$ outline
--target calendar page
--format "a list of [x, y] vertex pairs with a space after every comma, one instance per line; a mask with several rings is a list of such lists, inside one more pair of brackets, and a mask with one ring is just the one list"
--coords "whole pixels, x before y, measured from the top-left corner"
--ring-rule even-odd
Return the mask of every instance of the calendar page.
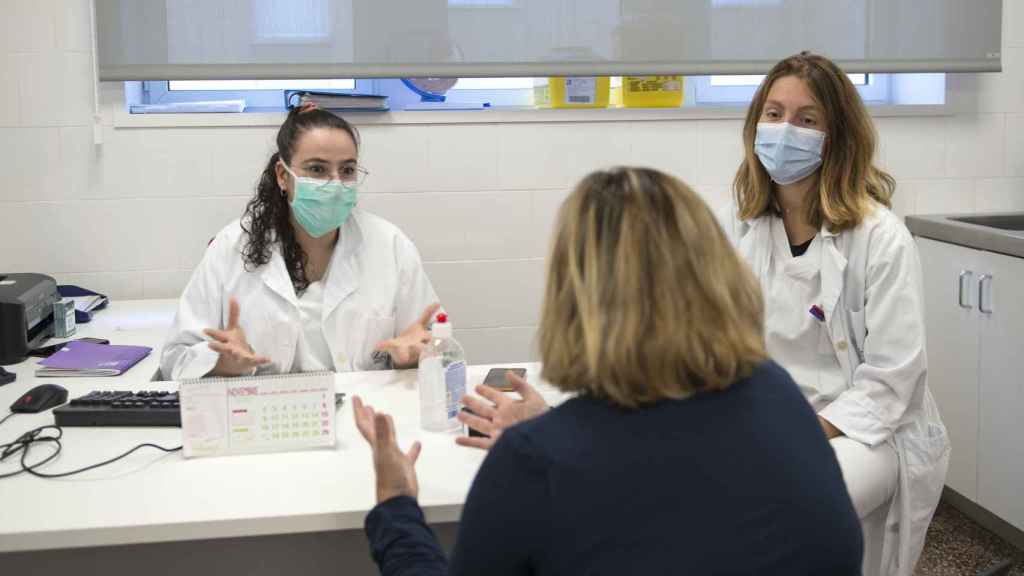
[[333, 374], [329, 372], [233, 378], [214, 378], [182, 381], [179, 388], [181, 408], [184, 456], [191, 457], [297, 450], [333, 446], [335, 442], [335, 403]]

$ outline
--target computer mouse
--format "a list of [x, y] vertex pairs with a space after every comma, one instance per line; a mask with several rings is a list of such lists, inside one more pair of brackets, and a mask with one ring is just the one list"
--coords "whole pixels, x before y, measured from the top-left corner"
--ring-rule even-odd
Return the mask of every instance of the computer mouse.
[[12, 404], [10, 408], [11, 412], [30, 413], [37, 413], [63, 404], [67, 401], [68, 391], [62, 386], [55, 384], [44, 384], [35, 387], [28, 391]]

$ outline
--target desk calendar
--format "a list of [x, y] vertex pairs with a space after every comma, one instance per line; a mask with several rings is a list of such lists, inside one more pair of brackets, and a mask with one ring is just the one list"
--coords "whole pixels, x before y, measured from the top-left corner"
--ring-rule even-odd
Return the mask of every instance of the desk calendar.
[[335, 410], [334, 375], [328, 372], [187, 380], [179, 383], [184, 457], [192, 457], [297, 450], [333, 446], [335, 442]]

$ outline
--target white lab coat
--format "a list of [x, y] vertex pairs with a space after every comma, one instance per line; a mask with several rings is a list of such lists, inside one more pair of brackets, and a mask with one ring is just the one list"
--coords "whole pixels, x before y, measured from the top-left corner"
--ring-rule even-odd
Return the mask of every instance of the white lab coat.
[[[218, 354], [209, 348], [204, 328], [224, 328], [228, 322], [229, 298], [233, 296], [240, 302], [240, 325], [255, 353], [270, 357], [273, 364], [259, 368], [260, 373], [286, 373], [292, 370], [301, 327], [299, 303], [278, 245], [273, 246], [270, 262], [248, 271], [240, 255], [247, 236], [237, 220], [221, 230], [208, 247], [179, 301], [177, 313], [162, 354], [160, 368], [163, 377], [174, 380], [202, 377], [214, 367]], [[393, 337], [417, 320], [427, 306], [438, 300], [414, 245], [397, 227], [379, 217], [356, 209], [341, 228], [324, 287], [322, 330], [330, 352], [335, 372], [383, 368], [382, 356], [373, 354], [374, 346], [381, 340]]]
[[[870, 446], [891, 443], [899, 459], [898, 483], [887, 516], [880, 574], [895, 576], [911, 576], [942, 489], [948, 465], [950, 448], [946, 431], [926, 382], [927, 370], [920, 264], [914, 241], [901, 221], [883, 206], [879, 206], [858, 228], [835, 234], [824, 228], [820, 231], [823, 253], [821, 275], [822, 305], [833, 350], [847, 380], [847, 389], [818, 413], [849, 437]], [[728, 236], [764, 286], [772, 245], [769, 216], [740, 222], [733, 207], [720, 219]], [[805, 309], [793, 313], [808, 314]]]

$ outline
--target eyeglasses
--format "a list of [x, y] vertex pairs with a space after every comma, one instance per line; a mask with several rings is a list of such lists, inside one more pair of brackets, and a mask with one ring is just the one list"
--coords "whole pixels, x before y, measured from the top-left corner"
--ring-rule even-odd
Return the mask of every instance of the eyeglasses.
[[361, 166], [353, 164], [344, 165], [336, 172], [320, 164], [315, 164], [308, 167], [297, 167], [293, 175], [297, 174], [302, 176], [319, 180], [335, 180], [340, 181], [348, 185], [362, 185], [369, 173], [366, 169]]

